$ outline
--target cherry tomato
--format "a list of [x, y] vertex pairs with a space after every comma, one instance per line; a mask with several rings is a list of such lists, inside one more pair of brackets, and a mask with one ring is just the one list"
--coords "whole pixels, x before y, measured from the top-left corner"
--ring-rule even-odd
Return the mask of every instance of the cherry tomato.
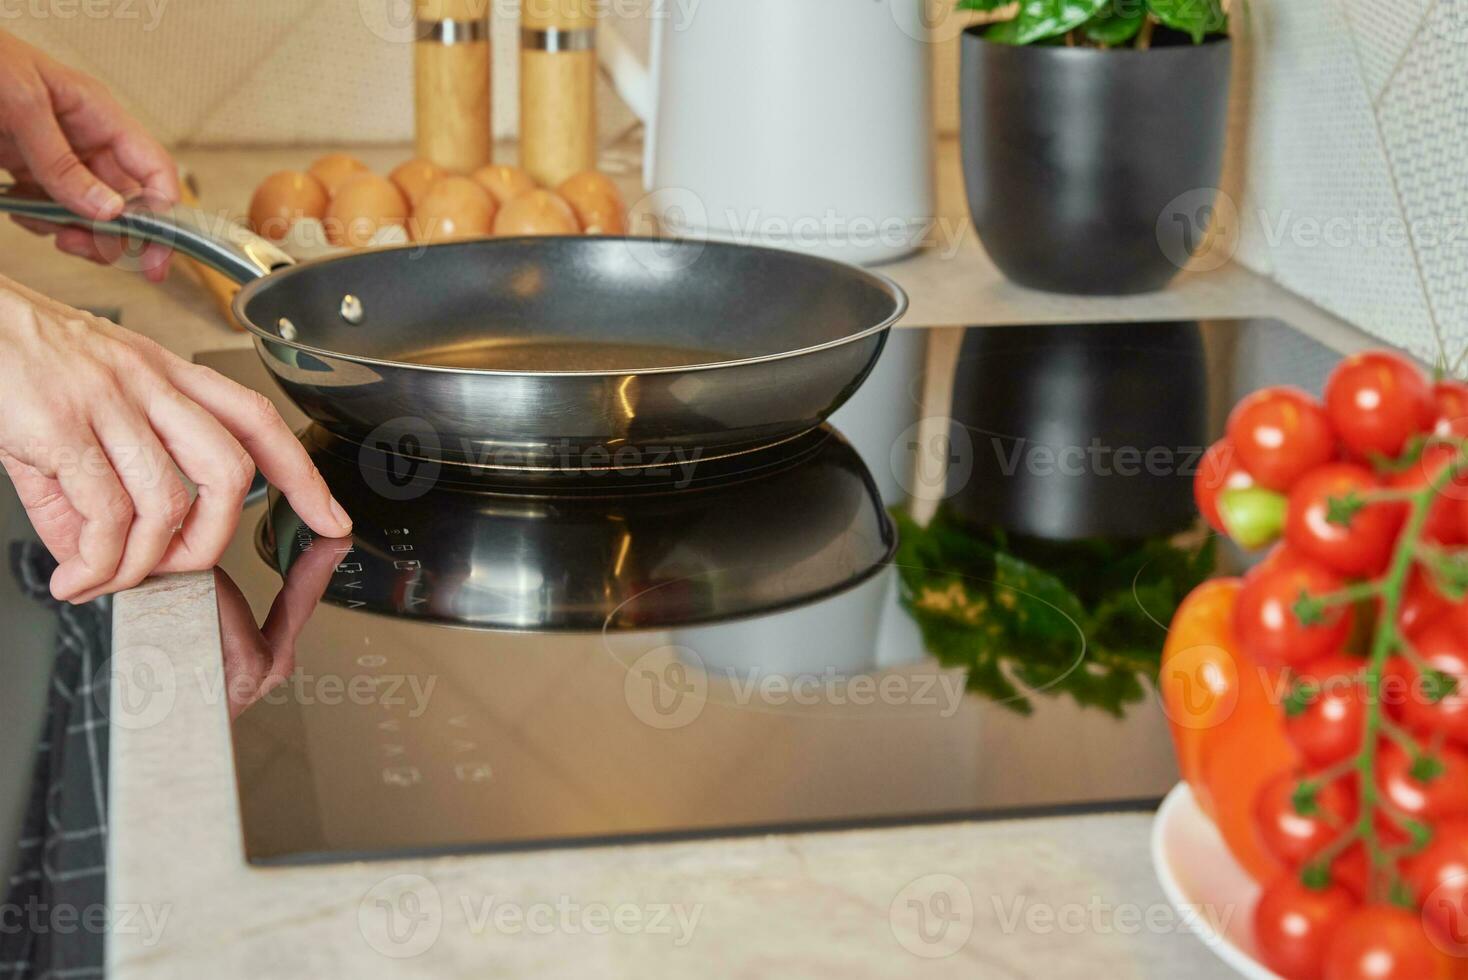
[[1359, 900], [1364, 900], [1367, 891], [1369, 864], [1366, 850], [1362, 844], [1356, 843], [1347, 848], [1331, 865], [1331, 881], [1345, 888]]
[[1218, 497], [1224, 490], [1250, 487], [1254, 485], [1253, 477], [1243, 468], [1234, 445], [1229, 439], [1225, 438], [1213, 444], [1205, 453], [1199, 463], [1194, 479], [1194, 489], [1195, 501], [1201, 513], [1212, 528], [1220, 533], [1227, 533], [1218, 510]]
[[1434, 422], [1432, 432], [1442, 436], [1461, 436], [1468, 435], [1468, 384], [1454, 380], [1442, 380], [1433, 385], [1432, 394], [1434, 406]]
[[1356, 907], [1356, 899], [1339, 885], [1316, 889], [1304, 886], [1294, 874], [1285, 874], [1269, 884], [1262, 893], [1253, 913], [1254, 934], [1260, 958], [1269, 969], [1289, 980], [1315, 980], [1319, 978], [1330, 939], [1339, 925]]
[[1325, 411], [1315, 399], [1299, 389], [1281, 386], [1262, 389], [1242, 399], [1233, 409], [1227, 422], [1227, 435], [1234, 445], [1242, 465], [1258, 484], [1280, 492], [1288, 491], [1296, 480], [1312, 469], [1330, 460], [1335, 453], [1335, 436]]
[[1431, 390], [1420, 372], [1402, 356], [1384, 351], [1369, 351], [1346, 358], [1331, 374], [1325, 387], [1325, 402], [1330, 421], [1341, 440], [1352, 452], [1363, 458], [1373, 453], [1390, 458], [1399, 457], [1409, 437], [1433, 427], [1434, 407]]
[[1291, 680], [1301, 692], [1313, 691], [1303, 706], [1286, 713], [1286, 734], [1310, 767], [1323, 768], [1354, 755], [1360, 749], [1366, 706], [1360, 675], [1366, 664], [1361, 659], [1342, 654], [1313, 661], [1292, 674]]
[[[1424, 533], [1427, 539], [1442, 544], [1457, 544], [1466, 540], [1464, 522], [1462, 518], [1464, 505], [1468, 502], [1468, 475], [1460, 474], [1439, 489], [1429, 513]], [[1393, 488], [1411, 490], [1422, 488], [1458, 455], [1458, 450], [1450, 445], [1437, 444], [1426, 448], [1417, 462], [1408, 468], [1391, 476], [1388, 482]], [[1406, 506], [1398, 506], [1397, 511], [1405, 517]]]
[[1241, 647], [1262, 665], [1296, 666], [1337, 651], [1344, 645], [1351, 629], [1352, 615], [1349, 607], [1337, 605], [1325, 610], [1319, 622], [1304, 626], [1295, 614], [1295, 606], [1303, 594], [1318, 597], [1341, 590], [1345, 584], [1341, 576], [1284, 545], [1247, 574], [1235, 608], [1234, 630]]
[[1460, 957], [1468, 957], [1468, 819], [1441, 821], [1434, 829], [1433, 838], [1426, 848], [1406, 861], [1403, 866], [1404, 879], [1421, 908], [1424, 921], [1428, 925], [1429, 936], [1439, 948]]
[[1450, 613], [1454, 607], [1433, 585], [1420, 566], [1414, 566], [1411, 571], [1398, 610], [1398, 622], [1404, 634], [1411, 638], [1427, 626]]
[[1380, 744], [1376, 760], [1377, 782], [1384, 799], [1405, 815], [1420, 820], [1430, 822], [1451, 817], [1468, 816], [1468, 756], [1455, 748], [1445, 747], [1422, 751], [1441, 767], [1441, 771], [1426, 781], [1417, 779], [1413, 772], [1414, 760], [1398, 743], [1385, 739]]
[[1330, 503], [1352, 496], [1359, 497], [1380, 489], [1379, 483], [1369, 469], [1355, 464], [1337, 463], [1320, 466], [1301, 477], [1290, 491], [1284, 538], [1293, 549], [1348, 577], [1376, 576], [1384, 571], [1391, 558], [1404, 515], [1401, 506], [1380, 502], [1361, 507], [1344, 526], [1328, 521]]
[[1301, 813], [1294, 802], [1297, 788], [1310, 777], [1302, 772], [1281, 773], [1263, 786], [1255, 800], [1253, 812], [1256, 830], [1266, 850], [1283, 864], [1291, 868], [1299, 868], [1348, 830], [1354, 816], [1352, 794], [1338, 781], [1321, 785], [1315, 795], [1315, 810], [1309, 813]]
[[1456, 690], [1434, 703], [1427, 697], [1420, 673], [1414, 664], [1402, 660], [1394, 661], [1393, 672], [1404, 678], [1403, 697], [1394, 714], [1410, 728], [1423, 733], [1440, 732], [1460, 746], [1468, 747], [1468, 644], [1451, 617], [1436, 622], [1422, 630], [1415, 639], [1416, 651], [1429, 666], [1457, 680]]
[[1419, 915], [1391, 906], [1368, 906], [1352, 912], [1339, 922], [1328, 943], [1321, 977], [1325, 980], [1450, 980], [1454, 971], [1453, 961], [1429, 940]]

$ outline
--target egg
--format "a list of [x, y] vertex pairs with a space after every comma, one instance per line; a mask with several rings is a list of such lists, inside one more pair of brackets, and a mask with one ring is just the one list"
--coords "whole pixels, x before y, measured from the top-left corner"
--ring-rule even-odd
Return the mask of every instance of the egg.
[[489, 236], [492, 232], [498, 205], [482, 186], [470, 178], [458, 176], [445, 176], [434, 182], [414, 209], [409, 229], [414, 242], [431, 242]]
[[319, 181], [328, 195], [334, 197], [341, 186], [346, 180], [357, 174], [368, 170], [366, 164], [356, 158], [344, 153], [332, 153], [317, 159], [308, 169], [308, 173]]
[[488, 165], [475, 171], [471, 176], [493, 196], [498, 204], [502, 206], [517, 197], [536, 188], [535, 182], [525, 170], [509, 165]]
[[549, 235], [574, 235], [580, 232], [574, 211], [565, 201], [553, 192], [538, 189], [521, 194], [502, 206], [494, 223], [494, 234], [498, 236]]
[[306, 218], [319, 219], [324, 216], [329, 201], [327, 193], [318, 180], [308, 174], [294, 171], [282, 171], [270, 175], [259, 185], [251, 199], [249, 210], [250, 227], [257, 233], [274, 241], [282, 241], [298, 221]]
[[596, 171], [590, 170], [572, 176], [558, 186], [557, 192], [572, 208], [583, 231], [588, 234], [611, 235], [624, 235], [627, 230], [627, 209], [620, 192], [611, 179]]
[[442, 175], [442, 171], [434, 163], [421, 159], [412, 159], [400, 165], [389, 174], [389, 178], [403, 194], [412, 208], [416, 208], [431, 185]]
[[387, 178], [365, 171], [352, 177], [341, 185], [329, 205], [324, 223], [328, 239], [334, 245], [365, 246], [380, 229], [394, 225], [401, 226], [405, 224], [409, 210], [407, 202], [396, 186]]

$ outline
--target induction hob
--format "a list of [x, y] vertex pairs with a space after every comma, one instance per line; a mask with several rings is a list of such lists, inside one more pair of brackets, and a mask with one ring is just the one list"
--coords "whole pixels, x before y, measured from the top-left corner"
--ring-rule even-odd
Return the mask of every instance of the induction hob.
[[[1150, 692], [1113, 712], [1042, 693], [1026, 698], [1027, 715], [969, 678], [978, 669], [927, 652], [940, 637], [901, 603], [890, 487], [913, 484], [900, 471], [925, 451], [915, 421], [921, 348], [910, 358], [893, 355], [830, 425], [781, 454], [683, 485], [529, 487], [451, 469], [428, 477], [311, 429], [301, 437], [356, 523], [352, 540], [318, 540], [273, 493], [254, 495], [216, 575], [246, 859], [271, 864], [859, 826], [1084, 809], [1152, 807], [1177, 779], [1164, 716]], [[1187, 333], [1190, 369], [1158, 372], [1151, 385], [1196, 385], [1199, 431], [1177, 454], [1206, 445], [1237, 394], [1269, 382], [1317, 388], [1336, 355], [1276, 320], [1157, 324], [1155, 330]], [[249, 350], [202, 354], [198, 360], [275, 398], [288, 420], [305, 427]], [[1020, 435], [969, 429], [963, 465], [979, 480], [998, 479], [986, 442], [1043, 443], [1044, 423]], [[1009, 651], [1007, 678], [1024, 688], [1025, 650]], [[1089, 670], [1085, 644], [1077, 643], [1074, 670]], [[1062, 347], [1078, 328], [1063, 327], [1053, 340]], [[1162, 623], [1145, 643], [1160, 651]], [[1052, 327], [1022, 327], [1040, 341]]]

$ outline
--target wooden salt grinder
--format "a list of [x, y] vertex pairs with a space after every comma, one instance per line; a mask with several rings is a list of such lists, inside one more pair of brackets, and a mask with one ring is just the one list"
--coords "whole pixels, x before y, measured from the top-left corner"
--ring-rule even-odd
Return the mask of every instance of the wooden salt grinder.
[[490, 55], [488, 0], [414, 0], [417, 29], [414, 57], [416, 155], [451, 173], [467, 173], [490, 163], [492, 153]]
[[521, 0], [520, 152], [521, 166], [541, 185], [553, 188], [568, 177], [596, 166], [595, 86], [597, 65], [595, 0]]

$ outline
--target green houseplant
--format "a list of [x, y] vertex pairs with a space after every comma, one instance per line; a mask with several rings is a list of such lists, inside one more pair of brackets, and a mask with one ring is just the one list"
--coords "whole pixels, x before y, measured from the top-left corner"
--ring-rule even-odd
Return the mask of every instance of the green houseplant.
[[1227, 32], [1227, 14], [1220, 0], [1022, 0], [958, 0], [958, 9], [992, 12], [1013, 8], [1011, 15], [990, 25], [983, 33], [986, 40], [1013, 45], [1044, 43], [1110, 48], [1126, 46], [1142, 49], [1149, 47], [1159, 26], [1189, 36], [1196, 45], [1209, 36]]
[[1112, 295], [1162, 289], [1190, 259], [1192, 247], [1204, 240], [1223, 159], [1230, 68], [1229, 15], [1223, 0], [957, 0], [959, 8], [996, 15], [991, 21], [967, 29], [962, 40], [960, 137], [970, 212], [982, 243], [1001, 272], [1021, 285], [1055, 292]]

